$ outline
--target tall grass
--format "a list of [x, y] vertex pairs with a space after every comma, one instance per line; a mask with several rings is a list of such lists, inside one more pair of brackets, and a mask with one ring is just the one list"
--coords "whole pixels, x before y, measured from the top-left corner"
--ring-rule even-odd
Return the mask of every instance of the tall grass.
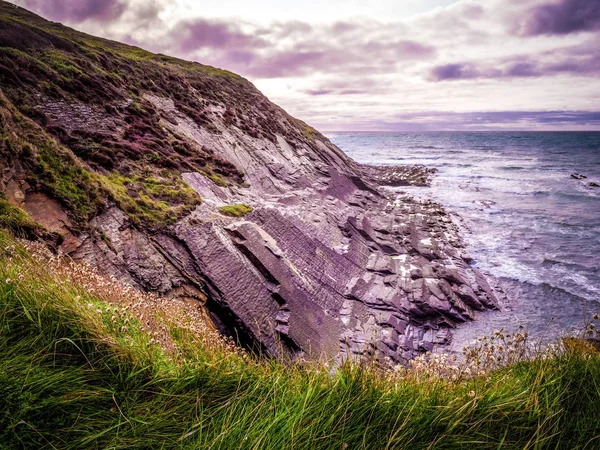
[[68, 448], [103, 449], [141, 448], [260, 449], [487, 449], [600, 448], [600, 356], [586, 345], [563, 348], [473, 376], [460, 375], [453, 380], [427, 370], [384, 371], [368, 364], [347, 364], [341, 367], [302, 363], [289, 364], [248, 356], [216, 335], [202, 319], [200, 311], [192, 305], [141, 294], [112, 280], [103, 279], [90, 269], [53, 256], [36, 244], [25, 244], [0, 231], [0, 447], [36, 449]]

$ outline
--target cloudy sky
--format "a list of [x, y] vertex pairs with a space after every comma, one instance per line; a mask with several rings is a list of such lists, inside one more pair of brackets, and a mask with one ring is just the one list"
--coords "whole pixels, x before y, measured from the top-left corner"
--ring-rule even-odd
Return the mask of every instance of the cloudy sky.
[[168, 54], [231, 70], [248, 78], [274, 102], [321, 130], [396, 130], [545, 129], [600, 130], [600, 0], [316, 0], [290, 1], [276, 0], [12, 0], [49, 19], [59, 21], [83, 31], [136, 45], [151, 51]]

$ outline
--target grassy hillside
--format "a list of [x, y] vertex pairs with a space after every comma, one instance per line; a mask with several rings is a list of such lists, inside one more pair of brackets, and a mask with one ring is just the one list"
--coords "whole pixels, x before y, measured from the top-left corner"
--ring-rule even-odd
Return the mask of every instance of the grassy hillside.
[[323, 365], [286, 364], [244, 354], [210, 330], [195, 307], [142, 294], [102, 278], [88, 268], [53, 256], [41, 245], [16, 241], [5, 232], [0, 232], [0, 448], [89, 448], [334, 449], [487, 449], [598, 448], [600, 436], [600, 355], [587, 344], [575, 345], [502, 368], [490, 363], [510, 353], [490, 349], [489, 340], [468, 357], [468, 368], [452, 369], [442, 360], [416, 363], [414, 369], [383, 372], [367, 365], [349, 365], [336, 369]]
[[157, 228], [170, 224], [191, 211], [201, 199], [181, 178], [181, 172], [199, 172], [220, 186], [244, 184], [244, 174], [230, 162], [218, 156], [216, 150], [170, 130], [161, 124], [176, 121], [171, 114], [158, 110], [148, 98], [148, 94], [170, 103], [203, 131], [217, 135], [225, 128], [232, 128], [249, 137], [277, 142], [276, 135], [283, 136], [292, 147], [301, 142], [311, 146], [315, 146], [315, 136], [325, 139], [315, 131], [306, 137], [307, 125], [289, 116], [265, 97], [247, 80], [230, 72], [145, 51], [139, 48], [91, 36], [49, 21], [7, 2], [0, 0], [0, 168], [23, 168], [30, 189], [44, 191], [62, 202], [75, 222], [83, 226], [109, 202], [116, 203], [138, 225]]

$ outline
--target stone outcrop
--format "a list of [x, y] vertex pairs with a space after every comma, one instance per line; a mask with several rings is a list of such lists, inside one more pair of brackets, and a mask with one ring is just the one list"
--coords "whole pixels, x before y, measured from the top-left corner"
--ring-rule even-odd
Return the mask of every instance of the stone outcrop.
[[[246, 80], [229, 72], [146, 52], [120, 44], [82, 35], [0, 1], [0, 18], [6, 31], [0, 35], [0, 117], [5, 140], [0, 143], [0, 189], [9, 201], [27, 210], [41, 225], [63, 238], [59, 249], [119, 280], [168, 297], [192, 298], [203, 306], [216, 327], [249, 348], [275, 356], [336, 359], [374, 357], [384, 361], [403, 363], [417, 354], [451, 342], [453, 328], [474, 318], [474, 312], [495, 308], [498, 301], [483, 275], [471, 265], [455, 225], [440, 205], [401, 193], [402, 186], [427, 186], [434, 171], [421, 166], [397, 167], [361, 165], [353, 161], [321, 134], [271, 103]], [[49, 48], [78, 70], [60, 74], [66, 65], [54, 65], [47, 58]], [[252, 212], [240, 217], [225, 216], [220, 208], [240, 204]]]
[[[311, 358], [377, 357], [400, 363], [451, 340], [451, 329], [473, 318], [473, 311], [495, 308], [496, 298], [482, 275], [470, 265], [456, 227], [441, 206], [430, 201], [419, 200], [385, 186], [426, 185], [433, 172], [424, 167], [375, 167], [358, 165], [325, 139], [308, 145], [292, 147], [282, 137], [275, 142], [249, 138], [235, 128], [221, 124], [220, 135], [211, 134], [192, 123], [166, 99], [147, 97], [170, 114], [171, 120], [162, 125], [210, 147], [246, 173], [246, 186], [220, 187], [199, 173], [183, 173], [184, 180], [199, 193], [204, 202], [190, 215], [167, 229], [152, 233], [134, 228], [124, 213], [114, 206], [90, 222], [93, 230], [72, 254], [73, 258], [88, 262], [119, 279], [168, 296], [191, 290], [201, 297], [216, 326], [249, 347], [274, 355], [300, 355]], [[219, 213], [219, 207], [241, 203], [250, 205], [254, 211], [242, 218], [230, 218]]]

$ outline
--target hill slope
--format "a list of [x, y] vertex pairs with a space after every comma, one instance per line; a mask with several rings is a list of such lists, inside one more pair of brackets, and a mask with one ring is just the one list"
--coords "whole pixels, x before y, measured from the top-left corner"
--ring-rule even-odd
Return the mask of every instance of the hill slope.
[[[178, 449], [450, 449], [597, 448], [600, 395], [600, 358], [598, 352], [580, 344], [579, 351], [565, 349], [507, 367], [488, 370], [486, 362], [507, 361], [508, 350], [489, 353], [482, 347], [468, 366], [451, 369], [445, 364], [420, 365], [409, 371], [383, 372], [372, 366], [344, 365], [336, 369], [318, 364], [282, 364], [272, 360], [250, 358], [206, 329], [194, 306], [182, 301], [165, 301], [146, 294], [137, 294], [113, 281], [103, 279], [89, 269], [55, 257], [40, 245], [17, 243], [0, 230], [0, 427], [0, 448], [137, 449], [147, 448]], [[448, 374], [459, 377], [454, 382], [447, 379]]]
[[382, 361], [403, 362], [417, 354], [450, 342], [452, 327], [473, 318], [474, 311], [496, 308], [496, 296], [483, 276], [470, 265], [457, 229], [441, 206], [381, 187], [426, 184], [432, 172], [422, 167], [362, 167], [351, 160], [321, 134], [268, 101], [250, 82], [232, 73], [93, 37], [45, 20], [6, 2], [0, 2], [0, 170], [0, 189], [11, 204], [27, 211], [45, 230], [45, 236], [76, 261], [84, 261], [120, 281], [169, 298], [194, 302], [204, 309], [217, 329], [238, 339], [241, 344], [274, 355], [338, 358], [374, 356]]

